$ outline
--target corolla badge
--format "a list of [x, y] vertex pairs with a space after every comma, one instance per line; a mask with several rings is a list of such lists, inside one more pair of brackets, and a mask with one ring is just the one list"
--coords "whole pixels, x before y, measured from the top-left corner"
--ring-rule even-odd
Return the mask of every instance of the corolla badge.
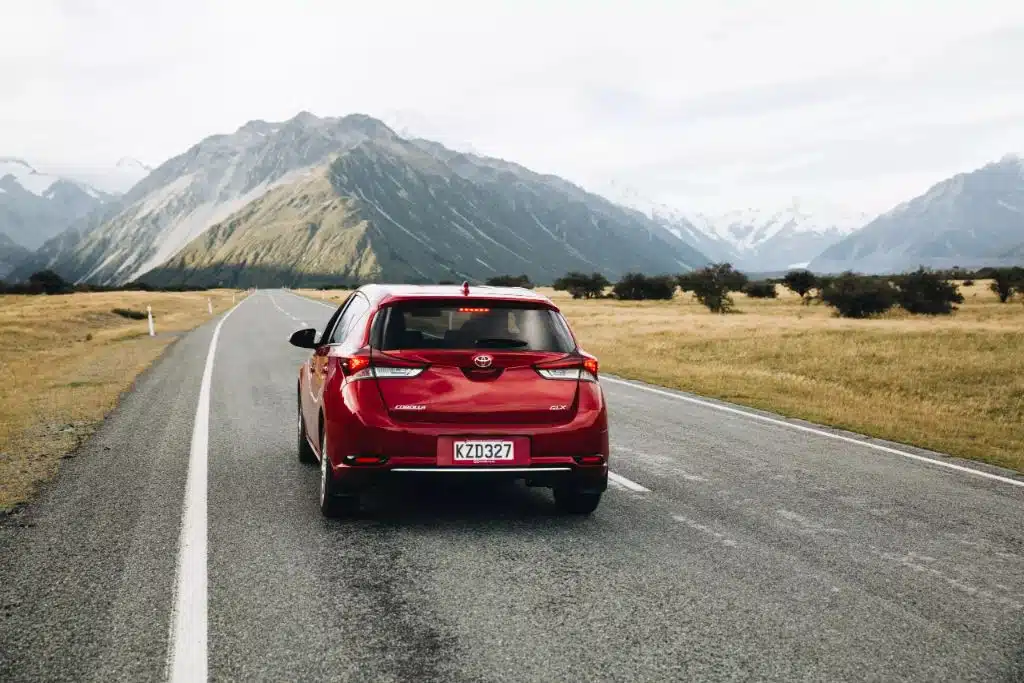
[[473, 361], [474, 365], [479, 368], [487, 368], [491, 366], [493, 362], [493, 360], [491, 356], [484, 354], [474, 356]]
[[422, 404], [402, 404], [394, 406], [393, 410], [426, 410], [426, 405]]

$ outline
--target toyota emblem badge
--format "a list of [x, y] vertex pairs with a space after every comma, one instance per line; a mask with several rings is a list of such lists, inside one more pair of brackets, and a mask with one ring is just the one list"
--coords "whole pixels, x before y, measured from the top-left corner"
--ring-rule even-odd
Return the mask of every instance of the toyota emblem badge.
[[492, 357], [488, 355], [477, 355], [473, 360], [474, 365], [479, 368], [487, 368], [491, 366], [493, 361]]

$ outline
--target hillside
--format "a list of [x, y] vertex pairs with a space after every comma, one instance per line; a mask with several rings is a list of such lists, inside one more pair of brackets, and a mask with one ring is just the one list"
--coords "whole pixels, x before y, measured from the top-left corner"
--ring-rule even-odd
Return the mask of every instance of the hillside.
[[858, 231], [829, 248], [811, 262], [810, 269], [820, 272], [854, 270], [864, 272], [898, 272], [922, 266], [941, 268], [1004, 265], [1013, 260], [1013, 251], [1024, 238], [1024, 161], [1019, 156], [1009, 155], [972, 172], [959, 174], [935, 185], [924, 194], [907, 202], [880, 216]]
[[[525, 273], [546, 282], [571, 269], [599, 270], [612, 277], [633, 269], [649, 272], [679, 272], [707, 262], [706, 257], [639, 212], [624, 209], [556, 177], [538, 174], [510, 162], [457, 153], [433, 142], [403, 140], [381, 122], [363, 115], [321, 119], [305, 112], [281, 124], [253, 120], [230, 135], [211, 136], [157, 168], [115, 204], [43, 246], [33, 260], [17, 271], [22, 277], [42, 267], [52, 268], [68, 279], [114, 285], [133, 280], [161, 266], [153, 279], [182, 278], [259, 263], [266, 273], [312, 274], [299, 265], [301, 239], [267, 251], [267, 220], [280, 237], [290, 219], [293, 231], [307, 230], [309, 225], [350, 226], [365, 222], [366, 242], [349, 245], [371, 251], [339, 254], [327, 259], [332, 279], [353, 276], [431, 280], [452, 277], [480, 279], [499, 273]], [[287, 213], [276, 203], [280, 197], [320, 196], [324, 188], [308, 186], [309, 176], [329, 167], [329, 182], [337, 198], [347, 199], [324, 214], [292, 206]], [[259, 204], [251, 204], [280, 188], [282, 192]], [[205, 233], [215, 225], [221, 229], [207, 240]]]
[[31, 252], [18, 244], [5, 234], [0, 231], [0, 279], [4, 278], [18, 266], [25, 261]]
[[597, 270], [615, 277], [626, 271], [679, 272], [706, 263], [706, 258], [636, 212], [624, 210], [557, 177], [537, 174], [509, 162], [453, 152], [437, 144], [391, 137], [364, 141], [339, 155], [332, 163], [278, 187], [221, 222], [160, 267], [143, 276], [145, 281], [163, 284], [304, 285], [385, 280], [430, 282], [445, 279], [481, 280], [496, 274], [525, 273], [538, 282], [548, 282], [570, 270]]
[[24, 160], [11, 158], [0, 158], [0, 234], [4, 234], [23, 247], [35, 249], [64, 230], [70, 225], [106, 202], [111, 201], [113, 197], [86, 184], [56, 175], [41, 173]]

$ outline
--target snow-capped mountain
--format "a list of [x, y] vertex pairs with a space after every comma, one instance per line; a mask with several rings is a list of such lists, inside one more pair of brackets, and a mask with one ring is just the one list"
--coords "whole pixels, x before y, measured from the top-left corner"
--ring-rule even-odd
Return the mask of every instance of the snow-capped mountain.
[[75, 169], [68, 172], [69, 176], [87, 183], [96, 188], [112, 194], [123, 194], [127, 192], [150, 173], [153, 169], [145, 164], [133, 158], [123, 157], [112, 166], [93, 166]]
[[33, 250], [66, 228], [74, 222], [110, 200], [110, 195], [82, 182], [53, 174], [40, 172], [25, 160], [2, 156], [0, 160], [0, 231], [22, 246]]
[[869, 214], [794, 198], [787, 207], [771, 211], [751, 208], [731, 211], [717, 216], [695, 215], [690, 219], [698, 228], [728, 245], [736, 256], [739, 267], [749, 270], [769, 272], [804, 267], [822, 251], [866, 225], [872, 219]]
[[634, 188], [617, 181], [611, 181], [601, 186], [600, 192], [614, 201], [637, 210], [662, 224], [681, 240], [693, 245], [714, 260], [730, 262], [741, 269], [758, 272], [769, 272], [804, 266], [825, 249], [865, 225], [871, 219], [871, 215], [824, 203], [795, 198], [786, 207], [775, 210], [751, 209], [736, 210], [716, 215], [688, 212], [653, 200]]
[[641, 213], [627, 210], [556, 177], [534, 173], [516, 164], [452, 151], [432, 142], [404, 140], [380, 121], [363, 115], [321, 119], [305, 111], [285, 122], [250, 121], [232, 134], [210, 136], [157, 168], [119, 200], [42, 247], [33, 260], [14, 274], [21, 276], [45, 266], [72, 280], [114, 284], [133, 280], [166, 263], [162, 277], [227, 275], [232, 281], [246, 268], [269, 277], [284, 273], [311, 273], [294, 259], [322, 257], [301, 247], [324, 231], [337, 253], [321, 263], [331, 269], [311, 275], [336, 278], [347, 272], [378, 278], [449, 278], [456, 272], [474, 279], [515, 272], [547, 282], [573, 269], [605, 272], [610, 278], [629, 269], [676, 274], [707, 262], [705, 256]]
[[1007, 154], [1003, 159], [968, 173], [962, 173], [936, 184], [924, 194], [900, 205], [878, 217], [860, 230], [826, 250], [809, 265], [814, 270], [824, 272], [851, 270], [882, 273], [899, 272], [921, 266], [941, 268], [959, 266], [964, 268], [1020, 263], [1016, 250], [1024, 239], [1024, 156]]

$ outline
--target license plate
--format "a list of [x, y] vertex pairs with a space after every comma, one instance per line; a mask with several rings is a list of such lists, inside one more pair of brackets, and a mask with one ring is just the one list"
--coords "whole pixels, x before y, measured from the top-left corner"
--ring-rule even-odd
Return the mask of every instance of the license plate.
[[485, 440], [474, 440], [470, 441], [454, 441], [454, 462], [485, 462], [510, 461], [514, 459], [513, 446], [513, 441]]

